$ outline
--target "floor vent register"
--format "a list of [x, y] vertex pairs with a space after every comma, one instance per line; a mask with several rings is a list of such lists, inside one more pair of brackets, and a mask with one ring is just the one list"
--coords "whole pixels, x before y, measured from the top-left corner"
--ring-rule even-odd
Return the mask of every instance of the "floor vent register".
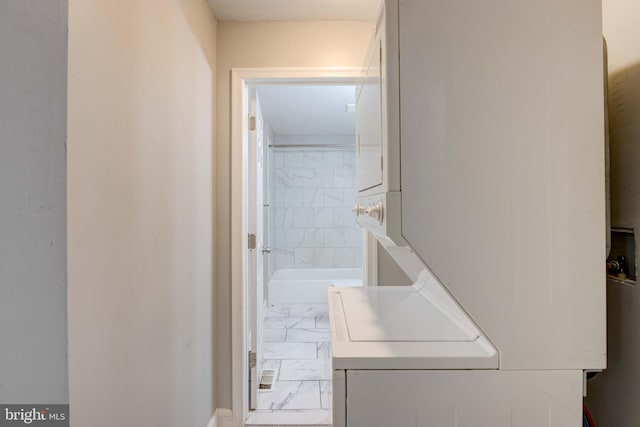
[[261, 374], [260, 379], [259, 387], [258, 388], [260, 392], [272, 391], [274, 386], [277, 371], [274, 369], [264, 369]]

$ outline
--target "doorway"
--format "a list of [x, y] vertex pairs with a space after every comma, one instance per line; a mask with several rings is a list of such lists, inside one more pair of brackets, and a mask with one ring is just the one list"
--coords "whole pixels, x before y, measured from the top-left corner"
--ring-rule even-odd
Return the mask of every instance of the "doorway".
[[[232, 227], [234, 245], [232, 255], [234, 320], [233, 324], [234, 376], [233, 412], [236, 425], [276, 425], [283, 424], [314, 425], [331, 424], [331, 369], [327, 298], [327, 287], [331, 285], [362, 285], [362, 235], [349, 211], [354, 199], [355, 119], [353, 109], [357, 70], [234, 70], [232, 106], [234, 187], [232, 205], [234, 221]], [[331, 104], [331, 98], [334, 105], [332, 114], [321, 110]], [[351, 130], [339, 127], [350, 121]]]

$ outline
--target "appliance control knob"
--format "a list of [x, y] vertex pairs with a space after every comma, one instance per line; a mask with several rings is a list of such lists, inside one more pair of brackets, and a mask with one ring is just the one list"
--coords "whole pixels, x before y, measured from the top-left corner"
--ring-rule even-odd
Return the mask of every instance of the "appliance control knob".
[[365, 214], [366, 214], [366, 208], [358, 203], [357, 202], [353, 208], [352, 207], [352, 212], [357, 216], [359, 216]]
[[380, 224], [384, 223], [383, 222], [384, 216], [384, 206], [382, 201], [379, 201], [378, 203], [374, 205], [369, 207], [367, 210], [368, 215], [375, 220]]

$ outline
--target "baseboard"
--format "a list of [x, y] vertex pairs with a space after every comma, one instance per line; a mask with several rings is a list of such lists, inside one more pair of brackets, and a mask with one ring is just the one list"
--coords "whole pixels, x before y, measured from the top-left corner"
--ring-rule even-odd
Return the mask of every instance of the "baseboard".
[[206, 427], [232, 427], [232, 413], [231, 409], [217, 408], [208, 423]]

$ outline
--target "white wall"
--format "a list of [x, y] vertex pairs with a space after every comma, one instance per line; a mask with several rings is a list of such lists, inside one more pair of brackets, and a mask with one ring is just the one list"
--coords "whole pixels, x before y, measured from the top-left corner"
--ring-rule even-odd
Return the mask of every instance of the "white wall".
[[[640, 3], [636, 0], [603, 0], [603, 26], [608, 45], [609, 62], [609, 118], [611, 141], [611, 196], [612, 226], [634, 227], [636, 233], [636, 261], [638, 257], [638, 233], [640, 226], [640, 29], [637, 22], [640, 15]], [[587, 402], [598, 426], [609, 427], [637, 425], [640, 415], [640, 409], [637, 404], [640, 400], [640, 326], [640, 295], [638, 287], [630, 287], [609, 282], [607, 299], [608, 321], [608, 370], [590, 381]]]
[[66, 150], [67, 1], [5, 0], [0, 3], [0, 404], [19, 404], [38, 403], [63, 404], [68, 402], [66, 301], [67, 285], [66, 258]]
[[338, 67], [361, 66], [373, 27], [371, 23], [355, 22], [220, 22], [218, 26], [217, 51], [218, 78], [217, 83], [217, 121], [220, 125], [217, 129], [216, 175], [217, 211], [216, 230], [218, 230], [216, 242], [217, 263], [216, 280], [216, 322], [217, 326], [216, 377], [216, 402], [218, 407], [231, 407], [231, 332], [230, 221], [230, 117], [229, 113], [230, 99], [230, 69], [237, 67]]
[[216, 20], [205, 0], [71, 0], [69, 14], [69, 103], [68, 180], [69, 274], [69, 352], [71, 419], [74, 426], [206, 426], [213, 409], [212, 342], [213, 208], [213, 158]]

